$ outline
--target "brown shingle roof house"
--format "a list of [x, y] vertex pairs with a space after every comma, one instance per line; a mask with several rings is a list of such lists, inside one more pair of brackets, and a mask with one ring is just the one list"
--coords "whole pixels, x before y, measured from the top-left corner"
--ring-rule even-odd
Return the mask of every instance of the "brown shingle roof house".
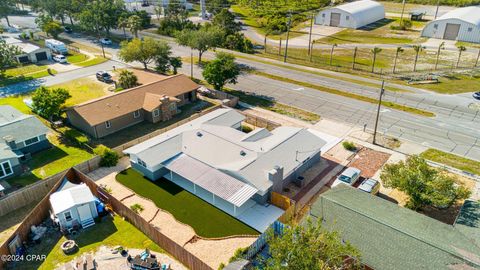
[[68, 108], [66, 112], [70, 123], [75, 127], [87, 133], [95, 138], [101, 138], [125, 128], [144, 121], [148, 121], [154, 123], [161, 121], [165, 121], [170, 119], [180, 111], [177, 108], [196, 100], [196, 91], [200, 86], [183, 74], [179, 74], [161, 79], [150, 83], [116, 93], [112, 95], [99, 98]]

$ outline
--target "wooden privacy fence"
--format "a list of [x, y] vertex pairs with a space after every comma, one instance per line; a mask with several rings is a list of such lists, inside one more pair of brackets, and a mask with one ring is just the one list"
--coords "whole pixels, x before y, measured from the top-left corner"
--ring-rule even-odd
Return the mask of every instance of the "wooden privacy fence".
[[105, 200], [105, 203], [109, 204], [116, 213], [126, 219], [151, 239], [163, 249], [174, 257], [190, 269], [201, 270], [212, 270], [212, 268], [180, 245], [160, 232], [159, 230], [117, 199], [98, 186], [94, 181], [80, 171], [77, 171], [77, 178], [89, 186], [90, 189], [94, 195]]
[[261, 117], [244, 112], [240, 111], [239, 112], [241, 113], [246, 117], [245, 122], [254, 126], [264, 128], [268, 130], [272, 130], [280, 126], [280, 124], [262, 117]]
[[[69, 170], [65, 170], [50, 177], [43, 180], [39, 180], [34, 183], [16, 191], [9, 193], [5, 196], [0, 199], [0, 217], [5, 215], [11, 212], [21, 208], [31, 203], [37, 202], [44, 198], [52, 188], [58, 181], [64, 177], [64, 174]], [[85, 172], [89, 172], [99, 167], [100, 157], [96, 156], [96, 157], [79, 164], [74, 167], [80, 171]]]

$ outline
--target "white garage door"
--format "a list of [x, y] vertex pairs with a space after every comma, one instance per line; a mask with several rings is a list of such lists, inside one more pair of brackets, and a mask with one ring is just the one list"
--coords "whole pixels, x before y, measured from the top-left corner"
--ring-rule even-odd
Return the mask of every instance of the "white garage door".
[[78, 211], [80, 219], [80, 221], [84, 221], [92, 218], [92, 217], [89, 205], [87, 204], [84, 205], [79, 207], [78, 206]]
[[460, 24], [455, 24], [447, 23], [444, 34], [444, 37], [442, 38], [449, 40], [456, 40], [459, 32], [460, 26]]
[[336, 27], [339, 26], [340, 22], [341, 14], [339, 13], [331, 13], [330, 20], [330, 26]]

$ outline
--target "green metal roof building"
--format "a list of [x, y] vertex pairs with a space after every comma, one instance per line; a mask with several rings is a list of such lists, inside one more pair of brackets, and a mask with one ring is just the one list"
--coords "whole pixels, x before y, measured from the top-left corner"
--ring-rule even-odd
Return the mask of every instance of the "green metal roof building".
[[406, 269], [410, 270], [415, 269], [480, 269], [480, 203], [470, 201], [466, 202], [454, 226], [449, 225], [402, 207], [383, 199], [344, 185], [340, 185], [324, 193], [311, 207], [310, 216], [314, 219], [321, 219], [324, 226], [328, 229], [339, 231], [345, 241], [349, 242], [361, 251], [363, 264], [375, 269]]

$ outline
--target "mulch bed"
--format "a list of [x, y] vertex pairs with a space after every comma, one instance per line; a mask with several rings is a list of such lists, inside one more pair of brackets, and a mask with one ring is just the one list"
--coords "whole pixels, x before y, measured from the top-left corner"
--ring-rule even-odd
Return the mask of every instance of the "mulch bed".
[[367, 148], [361, 148], [358, 152], [349, 165], [349, 167], [353, 167], [357, 168], [361, 170], [361, 176], [364, 178], [369, 178], [373, 177], [378, 170], [382, 167], [389, 158], [392, 155], [387, 153], [377, 151]]

